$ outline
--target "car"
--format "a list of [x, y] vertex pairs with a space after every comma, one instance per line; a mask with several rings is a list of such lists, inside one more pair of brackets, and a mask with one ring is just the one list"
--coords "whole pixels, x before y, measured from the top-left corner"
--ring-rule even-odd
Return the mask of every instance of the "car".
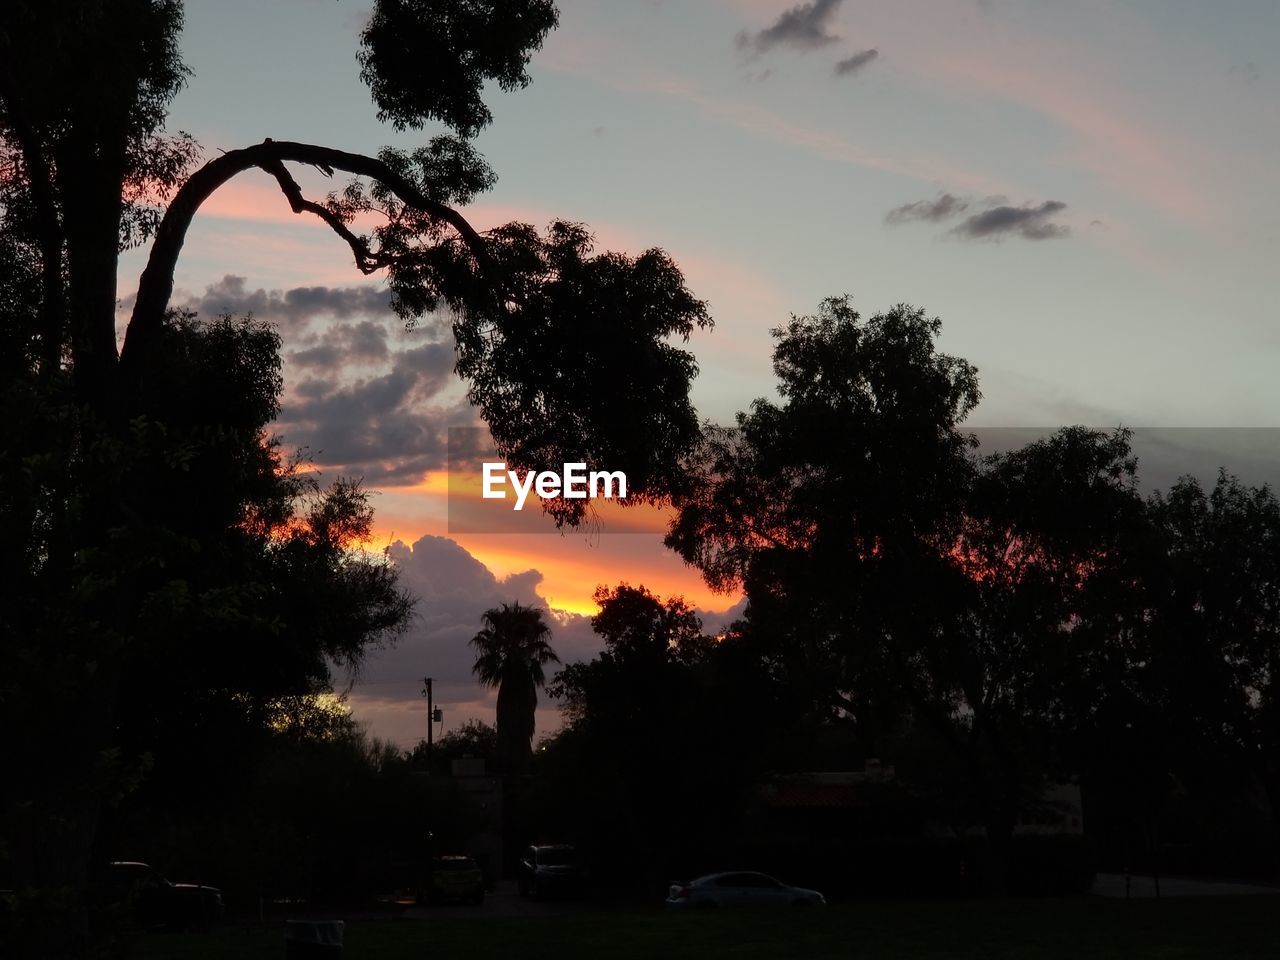
[[178, 929], [207, 926], [223, 917], [225, 909], [221, 891], [215, 887], [191, 883], [174, 883], [148, 864], [134, 861], [116, 861], [108, 864], [105, 878], [108, 889], [119, 899], [131, 902], [135, 921], [142, 927]]
[[529, 845], [524, 851], [517, 869], [518, 877], [517, 881], [520, 895], [533, 898], [578, 894], [585, 888], [586, 872], [575, 848], [568, 844]]
[[826, 901], [822, 894], [814, 890], [786, 885], [767, 874], [749, 871], [736, 871], [709, 874], [690, 881], [672, 882], [666, 902], [667, 909], [686, 909], [732, 907], [796, 906], [803, 907], [825, 905]]
[[476, 861], [470, 856], [439, 856], [432, 860], [431, 869], [424, 887], [420, 890], [417, 898], [420, 903], [433, 903], [450, 901], [481, 904], [485, 896], [485, 885], [482, 872]]

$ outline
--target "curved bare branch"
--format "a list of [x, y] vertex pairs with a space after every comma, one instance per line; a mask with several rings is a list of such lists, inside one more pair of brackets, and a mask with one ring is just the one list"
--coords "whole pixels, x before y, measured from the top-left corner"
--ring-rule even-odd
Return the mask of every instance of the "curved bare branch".
[[267, 139], [260, 144], [224, 153], [198, 169], [174, 195], [156, 231], [148, 263], [140, 279], [137, 295], [121, 354], [121, 369], [126, 383], [134, 382], [159, 334], [172, 295], [175, 269], [189, 227], [200, 206], [219, 188], [241, 173], [258, 167], [276, 177], [295, 212], [310, 212], [322, 217], [351, 245], [361, 270], [370, 262], [360, 240], [326, 209], [305, 199], [283, 166], [284, 162], [305, 163], [326, 170], [337, 170], [377, 180], [389, 187], [403, 203], [453, 227], [482, 265], [490, 262], [484, 240], [458, 211], [423, 194], [416, 185], [377, 158], [316, 145]]

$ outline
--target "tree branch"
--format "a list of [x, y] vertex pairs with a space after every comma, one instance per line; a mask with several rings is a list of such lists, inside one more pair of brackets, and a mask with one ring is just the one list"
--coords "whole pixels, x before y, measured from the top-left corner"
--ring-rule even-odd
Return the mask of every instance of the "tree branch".
[[[285, 161], [305, 163], [324, 169], [336, 169], [383, 182], [405, 204], [453, 227], [483, 267], [493, 266], [484, 240], [459, 212], [423, 194], [416, 185], [376, 158], [315, 145], [267, 139], [262, 143], [223, 154], [198, 169], [174, 195], [156, 231], [148, 263], [140, 279], [136, 300], [121, 354], [122, 373], [126, 389], [134, 387], [160, 332], [173, 290], [174, 271], [191, 222], [201, 205], [219, 188], [242, 172], [257, 167], [277, 175]], [[301, 200], [301, 209], [317, 214], [328, 222], [331, 212], [302, 198], [300, 190], [289, 196], [296, 186], [285, 170], [281, 186], [291, 203]]]
[[381, 259], [371, 253], [362, 239], [351, 232], [343, 221], [331, 210], [317, 203], [305, 199], [299, 186], [282, 162], [275, 160], [262, 165], [262, 169], [276, 178], [294, 213], [310, 212], [321, 219], [351, 247], [357, 268], [366, 275], [371, 274], [385, 265]]

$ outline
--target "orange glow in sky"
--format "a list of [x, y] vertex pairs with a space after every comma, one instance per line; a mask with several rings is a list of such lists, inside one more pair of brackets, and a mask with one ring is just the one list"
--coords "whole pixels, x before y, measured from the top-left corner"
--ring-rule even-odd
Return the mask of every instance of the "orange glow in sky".
[[[681, 595], [693, 606], [718, 612], [732, 606], [740, 596], [716, 594], [705, 585], [700, 575], [661, 543], [669, 512], [648, 506], [623, 507], [602, 502], [595, 525], [590, 532], [557, 532], [550, 519], [543, 519], [538, 533], [458, 533], [449, 531], [447, 504], [447, 474], [435, 471], [414, 487], [384, 488], [374, 500], [376, 514], [372, 548], [379, 548], [397, 540], [411, 544], [425, 535], [448, 537], [458, 543], [499, 578], [536, 568], [544, 577], [537, 590], [551, 607], [589, 615], [598, 609], [591, 596], [598, 585], [624, 582], [644, 586], [661, 596]], [[536, 514], [536, 506], [525, 508]]]

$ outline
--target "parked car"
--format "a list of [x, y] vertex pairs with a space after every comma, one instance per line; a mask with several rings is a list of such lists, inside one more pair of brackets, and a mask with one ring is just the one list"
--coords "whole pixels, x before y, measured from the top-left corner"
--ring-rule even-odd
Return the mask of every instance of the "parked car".
[[418, 903], [431, 903], [453, 901], [471, 903], [478, 905], [483, 902], [485, 894], [484, 878], [481, 869], [471, 856], [443, 856], [432, 859], [430, 872], [423, 887], [418, 893]]
[[200, 884], [171, 882], [158, 871], [145, 863], [126, 861], [109, 863], [105, 879], [109, 889], [117, 898], [131, 901], [136, 922], [145, 927], [184, 928], [194, 926], [206, 926], [222, 918], [225, 910], [221, 892], [218, 888]]
[[822, 894], [814, 890], [786, 885], [764, 873], [739, 871], [710, 874], [693, 880], [671, 883], [666, 905], [668, 909], [733, 907], [812, 906], [825, 905], [826, 901]]
[[526, 848], [518, 865], [518, 887], [521, 895], [534, 898], [581, 893], [585, 887], [586, 872], [574, 847], [566, 844], [532, 845]]

